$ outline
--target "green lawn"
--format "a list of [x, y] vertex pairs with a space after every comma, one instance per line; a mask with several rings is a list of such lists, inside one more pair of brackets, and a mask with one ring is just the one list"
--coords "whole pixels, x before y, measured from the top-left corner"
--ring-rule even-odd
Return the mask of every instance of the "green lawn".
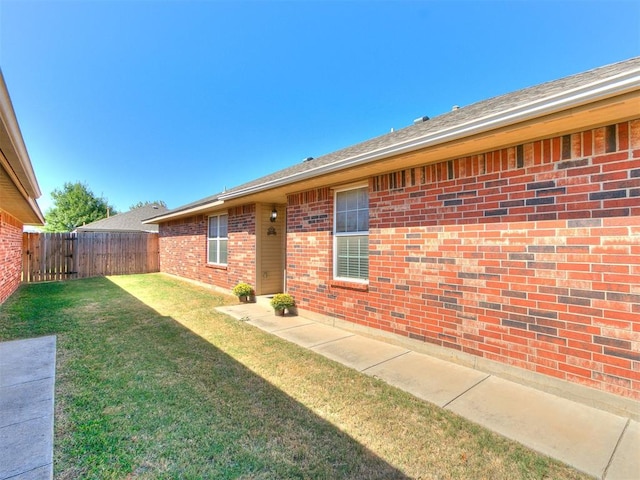
[[384, 479], [407, 478], [436, 479], [573, 479], [589, 477], [494, 434], [459, 417], [369, 377], [217, 312], [214, 307], [236, 300], [161, 274], [150, 274], [91, 279], [23, 286], [0, 309], [0, 339], [5, 340], [51, 334], [58, 334], [54, 466], [56, 478], [292, 479]]

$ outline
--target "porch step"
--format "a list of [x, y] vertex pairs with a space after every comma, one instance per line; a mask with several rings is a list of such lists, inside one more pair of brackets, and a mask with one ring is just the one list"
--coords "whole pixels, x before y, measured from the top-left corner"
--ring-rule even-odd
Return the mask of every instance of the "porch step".
[[272, 308], [270, 304], [270, 300], [273, 298], [273, 294], [268, 294], [270, 295], [264, 295], [256, 296], [255, 299], [255, 303], [264, 307], [268, 308]]

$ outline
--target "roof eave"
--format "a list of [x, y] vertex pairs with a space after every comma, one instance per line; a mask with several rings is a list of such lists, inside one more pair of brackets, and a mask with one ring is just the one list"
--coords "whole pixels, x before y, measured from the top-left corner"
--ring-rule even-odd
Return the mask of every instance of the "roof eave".
[[171, 220], [197, 214], [202, 213], [217, 207], [223, 205], [225, 201], [218, 200], [206, 203], [182, 210], [171, 212], [144, 220], [141, 222], [144, 224], [157, 224]]
[[30, 222], [29, 220], [25, 221], [25, 225], [40, 226], [45, 224], [45, 219], [43, 214], [39, 206], [34, 198], [30, 198], [27, 200], [34, 214], [34, 218]]
[[17, 161], [17, 165], [11, 162], [11, 158], [8, 159], [13, 169], [21, 180], [21, 182], [28, 195], [35, 199], [39, 198], [42, 194], [39, 187], [20, 129], [6, 84], [1, 69], [0, 71], [0, 115], [4, 124], [5, 129], [8, 135], [15, 153]]
[[2, 71], [0, 70], [0, 144], [2, 144], [2, 152], [0, 152], [0, 166], [7, 175], [17, 194], [17, 201], [26, 203], [28, 212], [18, 216], [24, 225], [43, 225], [46, 221], [35, 199], [41, 196], [41, 192], [24, 142]]

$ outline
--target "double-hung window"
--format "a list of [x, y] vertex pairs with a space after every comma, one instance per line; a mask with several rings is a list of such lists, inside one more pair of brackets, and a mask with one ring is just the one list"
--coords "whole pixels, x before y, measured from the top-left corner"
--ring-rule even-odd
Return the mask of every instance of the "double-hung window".
[[208, 233], [208, 263], [212, 264], [227, 265], [228, 226], [228, 214], [209, 216]]
[[334, 278], [341, 280], [367, 282], [369, 273], [369, 256], [368, 252], [369, 222], [368, 187], [362, 187], [336, 191], [335, 196], [334, 235]]

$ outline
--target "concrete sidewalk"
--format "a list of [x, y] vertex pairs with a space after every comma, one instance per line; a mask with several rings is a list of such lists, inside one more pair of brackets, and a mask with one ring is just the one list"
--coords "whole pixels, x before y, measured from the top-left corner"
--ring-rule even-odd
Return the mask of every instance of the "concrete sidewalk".
[[0, 342], [0, 480], [41, 480], [53, 478], [53, 437], [56, 336], [48, 336], [32, 339]]
[[267, 304], [251, 303], [218, 308], [222, 312], [323, 355], [366, 374], [379, 378], [422, 399], [454, 412], [474, 422], [550, 457], [557, 459], [599, 479], [614, 480], [627, 480], [640, 479], [640, 422], [562, 398], [473, 369], [452, 363], [310, 320], [302, 316], [276, 316]]

